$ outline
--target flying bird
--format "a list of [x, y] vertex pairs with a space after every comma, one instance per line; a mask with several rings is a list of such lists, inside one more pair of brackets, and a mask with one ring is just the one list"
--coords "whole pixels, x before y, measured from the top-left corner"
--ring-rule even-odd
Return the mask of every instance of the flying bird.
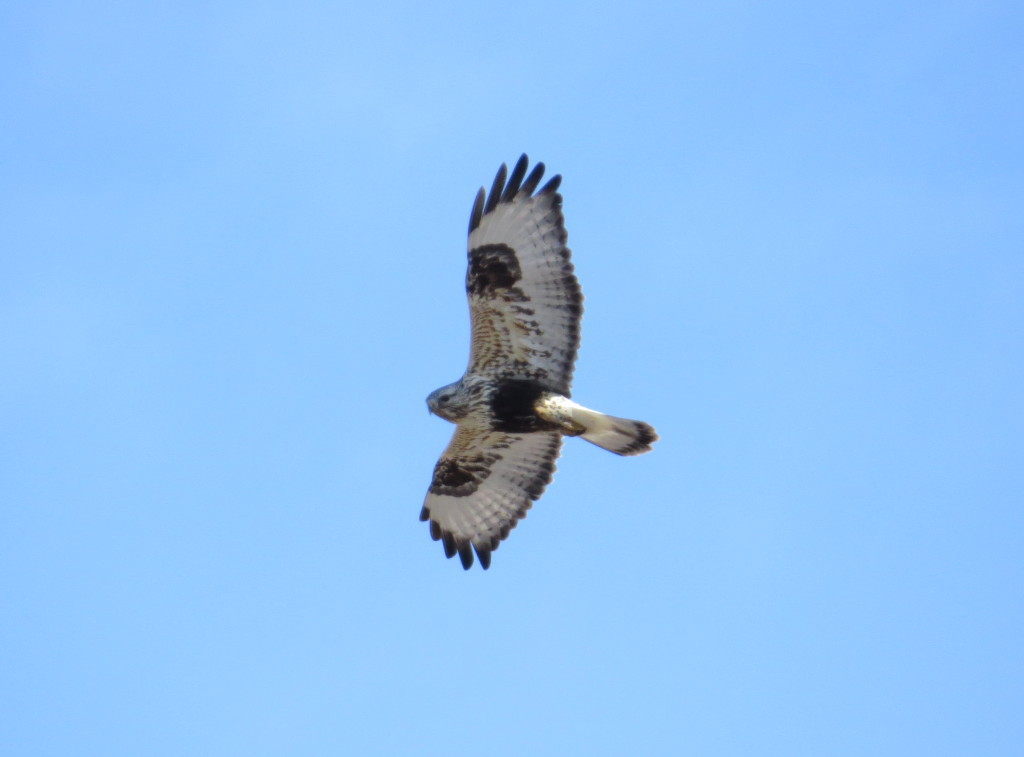
[[442, 541], [447, 558], [458, 554], [465, 570], [474, 564], [474, 550], [484, 570], [490, 566], [491, 555], [550, 483], [563, 436], [576, 436], [621, 456], [647, 453], [659, 436], [648, 423], [611, 416], [585, 408], [570, 399], [572, 377], [579, 344], [583, 297], [570, 257], [559, 189], [562, 176], [556, 175], [537, 192], [546, 166], [538, 162], [527, 176], [528, 158], [524, 153], [510, 174], [502, 163], [489, 193], [480, 188], [470, 214], [466, 284], [471, 320], [471, 349], [468, 367], [460, 380], [436, 390], [427, 397], [429, 411], [457, 425], [452, 439], [436, 465], [420, 519], [429, 522], [431, 538]]

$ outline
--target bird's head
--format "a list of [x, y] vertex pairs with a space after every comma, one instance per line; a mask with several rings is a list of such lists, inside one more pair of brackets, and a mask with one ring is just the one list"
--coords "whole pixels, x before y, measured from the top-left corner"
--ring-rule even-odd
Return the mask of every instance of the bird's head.
[[462, 383], [458, 381], [440, 388], [430, 393], [426, 401], [430, 412], [454, 423], [458, 421], [464, 414], [465, 409], [462, 404]]

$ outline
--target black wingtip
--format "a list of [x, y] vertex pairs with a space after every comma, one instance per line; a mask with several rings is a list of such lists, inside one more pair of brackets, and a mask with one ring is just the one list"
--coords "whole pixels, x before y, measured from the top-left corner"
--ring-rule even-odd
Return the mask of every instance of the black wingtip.
[[559, 188], [562, 178], [560, 174], [558, 174], [551, 178], [543, 187], [538, 194], [542, 195], [555, 193]]
[[489, 569], [491, 562], [491, 549], [487, 547], [475, 545], [475, 548], [481, 567], [485, 570]]
[[492, 211], [497, 205], [501, 197], [507, 176], [508, 170], [506, 164], [502, 163], [495, 177], [490, 193], [487, 198], [483, 213], [486, 214]]
[[470, 233], [478, 227], [482, 219], [485, 197], [485, 189], [481, 186], [476, 196], [472, 210], [469, 225], [469, 231]]
[[464, 570], [468, 570], [472, 567], [474, 560], [472, 545], [467, 540], [458, 544], [458, 552]]
[[530, 174], [523, 183], [520, 191], [526, 195], [531, 196], [539, 184], [542, 178], [546, 168], [544, 162], [538, 162], [534, 167]]
[[[543, 162], [538, 162], [526, 176], [530, 161], [524, 152], [518, 159], [510, 175], [506, 163], [501, 165], [496, 175], [489, 193], [483, 187], [477, 193], [471, 213], [469, 225], [469, 233], [478, 228], [484, 216], [494, 210], [498, 204], [512, 202], [517, 195], [533, 196], [547, 168]], [[561, 181], [561, 175], [556, 175], [540, 190], [539, 194], [551, 194], [557, 191]]]
[[446, 557], [449, 559], [455, 555], [458, 550], [454, 537], [449, 532], [442, 532], [441, 537], [444, 550]]
[[509, 177], [503, 193], [499, 202], [506, 203], [511, 202], [519, 191], [528, 166], [528, 157], [524, 152], [515, 165]]

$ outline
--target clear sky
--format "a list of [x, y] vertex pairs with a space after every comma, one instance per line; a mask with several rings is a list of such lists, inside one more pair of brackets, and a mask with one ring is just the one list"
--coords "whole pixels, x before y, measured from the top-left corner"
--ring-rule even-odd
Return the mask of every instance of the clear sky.
[[[1024, 749], [1024, 10], [1019, 2], [666, 3], [460, 2], [370, 3], [14, 2], [0, 11], [0, 754], [19, 756], [128, 755], [1020, 755]], [[448, 561], [416, 516], [451, 426], [426, 412], [425, 395], [462, 374], [469, 345], [463, 279], [466, 223], [475, 191], [523, 151], [561, 175], [569, 239], [587, 302], [574, 397], [593, 408], [651, 421], [663, 437], [651, 455], [626, 460], [569, 439], [552, 486], [482, 572]]]

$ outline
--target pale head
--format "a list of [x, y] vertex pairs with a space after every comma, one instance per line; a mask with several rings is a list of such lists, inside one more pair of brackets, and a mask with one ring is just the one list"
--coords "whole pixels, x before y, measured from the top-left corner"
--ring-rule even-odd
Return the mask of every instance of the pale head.
[[426, 401], [430, 412], [453, 423], [457, 423], [469, 409], [466, 403], [466, 398], [461, 380], [435, 390], [429, 394]]

